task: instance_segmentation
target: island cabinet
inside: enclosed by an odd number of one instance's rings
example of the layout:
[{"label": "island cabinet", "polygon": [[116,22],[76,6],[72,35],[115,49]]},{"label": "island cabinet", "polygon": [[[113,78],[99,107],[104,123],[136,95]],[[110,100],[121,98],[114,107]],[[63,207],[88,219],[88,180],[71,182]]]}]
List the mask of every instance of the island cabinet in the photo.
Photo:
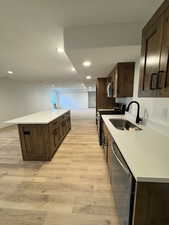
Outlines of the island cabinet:
[{"label": "island cabinet", "polygon": [[151,19],[143,29],[142,34],[142,45],[141,56],[140,70],[140,74],[139,97],[169,97],[169,0],[166,0],[157,11]]},{"label": "island cabinet", "polygon": [[19,133],[22,151],[23,160],[30,161],[47,161],[51,160],[53,156],[62,142],[64,138],[67,134],[71,128],[70,111],[64,113],[53,120],[46,124],[34,124],[18,124]]},{"label": "island cabinet", "polygon": [[[115,206],[114,210],[119,219],[118,225],[169,225],[169,183],[165,182],[140,181],[138,178],[135,178],[131,171],[120,150],[117,142],[116,144],[114,138],[107,127],[105,123],[103,124],[104,130],[103,128],[104,135],[106,142],[106,148],[104,145],[104,153],[111,185],[112,187],[112,195]],[[116,146],[116,148],[112,146]]]}]

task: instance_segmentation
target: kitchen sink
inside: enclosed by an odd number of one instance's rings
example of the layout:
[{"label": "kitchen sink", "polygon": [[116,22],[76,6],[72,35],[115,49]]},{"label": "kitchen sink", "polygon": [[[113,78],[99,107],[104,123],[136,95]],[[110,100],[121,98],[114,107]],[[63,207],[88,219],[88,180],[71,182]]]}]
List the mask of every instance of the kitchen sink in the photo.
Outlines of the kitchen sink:
[{"label": "kitchen sink", "polygon": [[110,119],[110,121],[115,128],[123,131],[138,131],[142,130],[142,129],[138,127],[129,121],[128,120],[118,119]]}]

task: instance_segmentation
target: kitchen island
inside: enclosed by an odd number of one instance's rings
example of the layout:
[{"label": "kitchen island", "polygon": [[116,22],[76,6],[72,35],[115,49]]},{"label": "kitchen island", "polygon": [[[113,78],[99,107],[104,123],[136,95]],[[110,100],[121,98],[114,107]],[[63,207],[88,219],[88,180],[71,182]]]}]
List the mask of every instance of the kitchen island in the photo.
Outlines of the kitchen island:
[{"label": "kitchen island", "polygon": [[12,120],[5,122],[9,124],[14,124],[18,125],[18,129],[19,133],[22,152],[23,160],[28,161],[50,161],[65,137],[71,128],[70,110],[56,110],[54,111],[45,111],[32,114]]}]

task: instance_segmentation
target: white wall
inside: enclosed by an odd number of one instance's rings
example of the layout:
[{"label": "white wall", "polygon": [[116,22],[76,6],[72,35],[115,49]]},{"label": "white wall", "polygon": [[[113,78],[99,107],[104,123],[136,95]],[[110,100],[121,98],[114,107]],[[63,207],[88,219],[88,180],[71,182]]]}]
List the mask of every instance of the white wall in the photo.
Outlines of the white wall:
[{"label": "white wall", "polygon": [[88,92],[86,91],[87,92],[81,91],[69,91],[65,92],[60,92],[59,95],[59,102],[60,108],[67,109],[87,109],[88,107]]},{"label": "white wall", "polygon": [[[135,100],[139,102],[141,107],[141,116],[144,120],[144,124],[148,126],[148,125],[153,127],[153,128],[157,129],[165,134],[169,135],[169,98],[138,98],[139,77],[140,66],[139,59],[136,64],[135,72],[134,87],[134,93],[133,98],[125,98],[117,99],[117,102],[120,102],[128,104],[130,101]],[[133,105],[130,111],[131,115],[135,116],[136,114],[136,109],[137,109],[135,105]]]},{"label": "white wall", "polygon": [[5,126],[3,122],[17,117],[27,115],[27,114],[43,110],[46,110],[51,108],[50,97],[50,89],[41,85],[35,84],[30,84],[18,81],[15,81],[7,79],[2,79],[1,77],[0,82],[0,127],[1,127]]},{"label": "white wall", "polygon": [[87,120],[94,120],[95,122],[96,116],[96,110],[92,108],[88,109],[81,109],[71,110],[71,118],[74,120],[82,120],[80,119]]}]

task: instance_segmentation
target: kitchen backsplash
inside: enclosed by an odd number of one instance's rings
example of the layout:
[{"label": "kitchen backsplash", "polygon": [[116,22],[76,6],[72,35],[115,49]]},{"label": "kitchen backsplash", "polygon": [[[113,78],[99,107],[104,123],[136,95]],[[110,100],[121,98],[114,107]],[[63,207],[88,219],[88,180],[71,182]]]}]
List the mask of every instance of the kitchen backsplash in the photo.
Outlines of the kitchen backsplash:
[{"label": "kitchen backsplash", "polygon": [[[139,75],[139,73],[140,66],[139,65],[139,60],[136,64],[135,72],[134,85],[134,97],[130,98],[119,98],[115,101],[117,102],[124,103],[127,105],[130,101],[135,100],[139,102],[140,104],[141,109],[140,116],[141,117],[143,118],[143,122],[145,126],[150,126],[155,129],[164,134],[165,135],[169,136],[169,98],[138,98]],[[137,107],[133,104],[130,111],[131,115],[132,116],[136,116],[137,111]]]}]

